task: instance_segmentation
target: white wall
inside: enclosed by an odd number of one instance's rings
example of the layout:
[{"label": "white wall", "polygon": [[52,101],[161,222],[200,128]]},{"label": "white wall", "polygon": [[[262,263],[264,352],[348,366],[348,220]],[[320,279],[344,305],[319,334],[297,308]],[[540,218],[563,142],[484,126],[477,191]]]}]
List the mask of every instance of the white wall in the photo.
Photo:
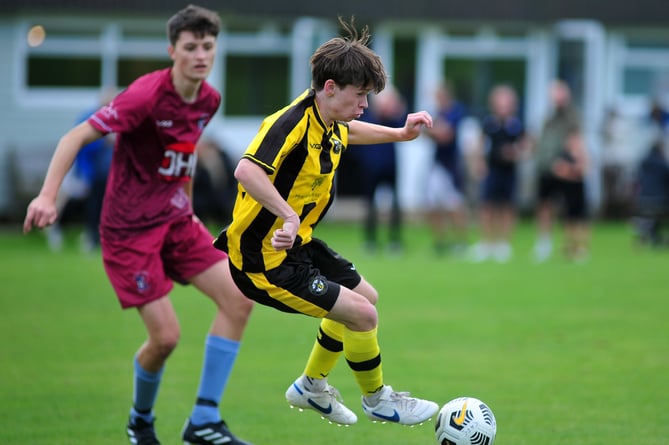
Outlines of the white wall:
[{"label": "white wall", "polygon": [[[65,96],[58,94],[54,96],[23,89],[22,51],[26,48],[23,40],[28,22],[22,18],[0,18],[0,67],[0,166],[0,219],[6,215],[12,202],[9,177],[8,153],[12,148],[22,151],[41,150],[41,156],[49,156],[60,136],[71,127],[82,110],[95,104],[98,99],[98,91],[77,91]],[[399,174],[401,203],[408,210],[420,209],[423,203],[423,179],[431,161],[430,141],[420,138],[409,143],[402,144],[399,151],[400,170]],[[230,151],[231,156],[238,158],[258,129],[262,117],[232,118],[222,117],[212,124],[208,132]],[[296,32],[292,41],[292,51],[297,54],[293,64],[296,71],[301,62],[307,68],[310,51],[302,42],[306,33],[313,45],[327,38],[325,29],[311,20],[297,20],[295,29],[302,31]],[[600,42],[600,63],[606,66],[599,69],[613,79],[621,76],[609,73],[623,71],[625,59],[612,57],[625,55],[629,60],[631,56],[620,31],[615,34],[606,34],[601,37],[619,43],[607,46]],[[534,29],[533,37],[541,42],[531,47],[530,56],[538,64],[544,78],[552,56],[541,53],[541,49],[551,45],[546,41],[550,36],[543,31]],[[428,48],[419,48],[419,65],[416,69],[416,78],[424,82],[426,74],[435,72]],[[379,28],[379,50],[392,66],[390,46],[393,27],[381,24]],[[602,83],[599,95],[606,94],[606,101],[623,97],[622,86],[610,80]],[[299,71],[290,88],[298,93],[308,86],[299,84],[309,82],[304,76],[307,71]],[[540,102],[535,98],[529,107],[533,118],[540,113]],[[89,19],[102,23],[113,37],[114,22],[104,21],[100,18]],[[433,24],[411,28],[419,36],[422,31],[433,29],[438,33],[439,27],[433,28]],[[217,65],[215,86],[220,88],[221,66]],[[639,57],[626,62],[644,65],[648,61],[638,59],[646,53],[640,53]],[[531,90],[536,92],[541,82],[530,78]],[[60,20],[88,21],[88,18],[61,18]],[[422,100],[417,100],[418,105],[422,107]],[[650,57],[651,62],[657,58]]]}]

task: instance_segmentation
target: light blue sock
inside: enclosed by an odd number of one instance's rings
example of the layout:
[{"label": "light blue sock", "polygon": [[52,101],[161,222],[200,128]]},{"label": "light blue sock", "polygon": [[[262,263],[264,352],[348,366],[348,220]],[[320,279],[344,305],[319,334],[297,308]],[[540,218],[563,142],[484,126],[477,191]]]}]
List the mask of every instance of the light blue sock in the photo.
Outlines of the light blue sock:
[{"label": "light blue sock", "polygon": [[135,356],[134,363],[134,383],[133,406],[130,412],[131,419],[140,418],[147,422],[153,422],[153,408],[156,399],[164,368],[155,373],[149,372],[143,369]]},{"label": "light blue sock", "polygon": [[198,393],[198,398],[191,415],[191,422],[196,425],[220,421],[221,417],[218,408],[221,399],[240,347],[240,342],[209,334],[206,339],[205,348],[204,363]]}]

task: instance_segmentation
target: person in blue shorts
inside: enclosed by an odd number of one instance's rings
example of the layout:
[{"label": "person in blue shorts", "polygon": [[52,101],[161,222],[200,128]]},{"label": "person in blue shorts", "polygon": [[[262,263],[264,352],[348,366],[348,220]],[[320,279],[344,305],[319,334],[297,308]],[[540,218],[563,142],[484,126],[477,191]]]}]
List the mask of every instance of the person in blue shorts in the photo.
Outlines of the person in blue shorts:
[{"label": "person in blue shorts", "polygon": [[434,161],[427,178],[426,202],[428,210],[427,217],[432,232],[434,249],[437,254],[445,253],[448,245],[453,253],[460,253],[466,248],[467,236],[467,215],[463,190],[466,176],[464,157],[459,142],[459,128],[462,121],[466,116],[465,107],[453,97],[452,88],[445,82],[438,87],[436,94],[437,110],[435,115],[433,128],[425,130],[434,142]]}]

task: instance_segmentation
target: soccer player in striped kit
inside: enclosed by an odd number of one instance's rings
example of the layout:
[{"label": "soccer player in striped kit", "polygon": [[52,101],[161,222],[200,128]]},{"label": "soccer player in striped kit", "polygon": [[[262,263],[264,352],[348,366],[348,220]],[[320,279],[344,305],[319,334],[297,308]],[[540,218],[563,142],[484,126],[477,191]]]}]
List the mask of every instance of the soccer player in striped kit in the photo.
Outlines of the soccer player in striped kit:
[{"label": "soccer player in striped kit", "polygon": [[286,397],[290,405],[313,410],[334,423],[348,425],[357,422],[357,415],[342,403],[336,389],[328,383],[328,376],[342,353],[353,372],[361,392],[363,409],[368,419],[410,425],[423,423],[438,411],[437,403],[412,397],[407,392],[397,392],[384,382],[377,333],[378,316],[375,306],[379,294],[357,271],[354,265],[312,235],[313,229],[326,213],[333,199],[335,173],[348,144],[375,144],[415,139],[424,127],[432,125],[431,116],[427,112],[410,113],[402,128],[393,128],[357,120],[368,106],[367,96],[371,92],[380,92],[386,85],[386,74],[380,59],[366,44],[369,38],[368,27],[359,35],[353,25],[339,20],[350,35],[331,39],[320,46],[311,57],[312,86],[287,106],[266,118],[236,168],[235,175],[240,184],[231,225],[219,235],[215,245],[228,252],[233,279],[245,295],[259,303],[290,313],[298,313],[321,319],[318,335],[304,372],[287,390]]}]

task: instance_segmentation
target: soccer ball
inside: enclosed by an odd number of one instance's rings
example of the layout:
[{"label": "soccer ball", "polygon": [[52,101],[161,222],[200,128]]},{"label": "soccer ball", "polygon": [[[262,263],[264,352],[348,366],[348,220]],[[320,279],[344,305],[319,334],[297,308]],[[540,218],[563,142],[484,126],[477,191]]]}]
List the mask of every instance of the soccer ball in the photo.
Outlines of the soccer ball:
[{"label": "soccer ball", "polygon": [[439,412],[436,421],[435,432],[438,445],[492,445],[496,434],[496,422],[493,412],[485,403],[478,399],[470,397],[460,397],[450,401],[443,406]]}]

